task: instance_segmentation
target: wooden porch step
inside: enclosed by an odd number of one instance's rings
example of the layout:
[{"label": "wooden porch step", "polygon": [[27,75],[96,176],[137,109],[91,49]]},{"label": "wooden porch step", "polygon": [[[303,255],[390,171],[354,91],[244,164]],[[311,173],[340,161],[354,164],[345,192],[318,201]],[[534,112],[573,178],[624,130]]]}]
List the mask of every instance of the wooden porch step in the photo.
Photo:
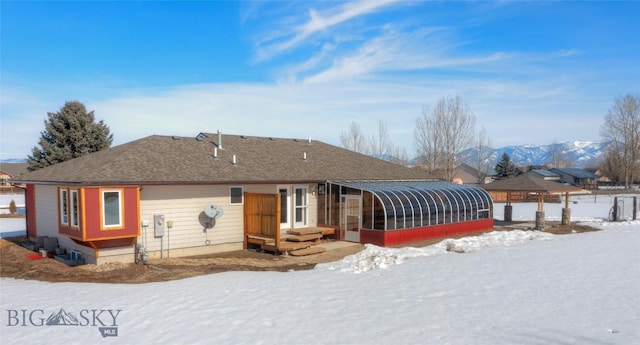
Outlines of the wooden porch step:
[{"label": "wooden porch step", "polygon": [[287,233],[289,234],[302,236],[303,235],[316,234],[321,232],[321,230],[317,228],[298,228],[300,229],[296,229],[288,230]]},{"label": "wooden porch step", "polygon": [[323,236],[329,235],[333,235],[335,233],[335,229],[331,228],[322,228],[322,232],[321,232]]},{"label": "wooden porch step", "polygon": [[247,238],[247,242],[249,243],[261,245],[269,244],[273,244],[275,243],[274,239],[270,238],[263,237],[257,236],[248,235]]},{"label": "wooden porch step", "polygon": [[290,236],[286,238],[286,241],[297,242],[314,241],[319,239],[322,238],[322,234],[318,233],[314,233],[312,234],[302,235],[298,235]]},{"label": "wooden porch step", "polygon": [[290,251],[289,254],[293,256],[303,256],[315,254],[324,252],[326,249],[322,247],[321,247],[313,246],[315,247],[310,247],[308,248]]},{"label": "wooden porch step", "polygon": [[334,233],[334,229],[332,228],[314,227],[307,227],[309,228],[304,228],[292,229],[287,231],[288,234],[297,235],[303,235],[316,234],[329,235]]}]

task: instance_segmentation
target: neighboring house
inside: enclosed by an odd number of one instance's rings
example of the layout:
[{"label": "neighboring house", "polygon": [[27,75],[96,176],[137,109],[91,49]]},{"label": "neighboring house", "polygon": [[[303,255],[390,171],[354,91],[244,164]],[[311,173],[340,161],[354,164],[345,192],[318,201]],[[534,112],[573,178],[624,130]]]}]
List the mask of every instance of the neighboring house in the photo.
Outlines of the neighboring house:
[{"label": "neighboring house", "polygon": [[459,182],[461,181],[464,184],[470,184],[474,185],[492,183],[495,179],[496,174],[494,169],[490,167],[484,169],[488,169],[481,174],[479,169],[475,168],[470,165],[465,163],[466,164],[462,164],[456,168],[454,181]]},{"label": "neighboring house", "polygon": [[28,163],[0,163],[0,191],[7,190],[13,190],[16,186],[13,185],[8,181],[12,178],[18,177],[20,175],[27,172]]},{"label": "neighboring house", "polygon": [[528,172],[526,173],[529,175],[549,181],[556,181],[556,182],[560,181],[561,176],[558,174],[552,171],[541,169],[535,169]]},{"label": "neighboring house", "polygon": [[151,136],[21,175],[17,182],[26,183],[27,234],[33,240],[46,236],[57,238],[60,248],[81,252],[88,263],[133,262],[137,251],[144,249],[151,258],[171,257],[240,250],[252,244],[250,234],[263,228],[277,229],[276,233],[322,227],[332,229],[336,239],[381,245],[392,245],[426,239],[493,229],[493,203],[487,192],[480,188],[429,179],[423,170],[405,167],[317,141],[201,133],[195,137]]},{"label": "neighboring house", "polygon": [[560,177],[559,182],[564,183],[583,188],[597,188],[596,177],[593,173],[581,169],[575,168],[551,168],[550,171],[559,175]]}]

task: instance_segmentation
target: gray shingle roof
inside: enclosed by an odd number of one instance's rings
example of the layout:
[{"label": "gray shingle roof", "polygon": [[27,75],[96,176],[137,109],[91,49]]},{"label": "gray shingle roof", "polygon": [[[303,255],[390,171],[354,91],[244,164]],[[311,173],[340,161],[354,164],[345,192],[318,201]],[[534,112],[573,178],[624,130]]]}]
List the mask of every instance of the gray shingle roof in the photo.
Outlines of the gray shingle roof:
[{"label": "gray shingle roof", "polygon": [[515,177],[501,180],[488,184],[482,185],[481,187],[488,191],[517,191],[528,192],[553,193],[576,192],[582,191],[582,189],[560,183],[559,182],[549,181],[526,174]]},{"label": "gray shingle roof", "polygon": [[597,177],[592,173],[581,169],[575,168],[554,168],[550,170],[553,171],[557,173],[560,173],[582,179],[594,179]]},{"label": "gray shingle roof", "polygon": [[[321,142],[308,140],[231,135],[222,135],[222,147],[218,147],[218,134],[201,133],[198,137],[151,136],[44,168],[21,176],[19,182],[30,183],[78,183],[90,185],[111,184],[160,184],[243,183],[304,182],[335,180],[375,180],[430,179],[424,170],[405,167]],[[234,154],[236,158],[236,164],[232,164]],[[214,158],[215,146],[218,157]]]},{"label": "gray shingle roof", "polygon": [[21,174],[26,173],[28,170],[28,164],[26,163],[0,163],[0,170],[5,172],[11,175],[12,176],[17,176]]},{"label": "gray shingle roof", "polygon": [[542,169],[534,169],[529,172],[537,174],[543,177],[555,177],[559,178],[560,176],[560,175],[551,171]]}]

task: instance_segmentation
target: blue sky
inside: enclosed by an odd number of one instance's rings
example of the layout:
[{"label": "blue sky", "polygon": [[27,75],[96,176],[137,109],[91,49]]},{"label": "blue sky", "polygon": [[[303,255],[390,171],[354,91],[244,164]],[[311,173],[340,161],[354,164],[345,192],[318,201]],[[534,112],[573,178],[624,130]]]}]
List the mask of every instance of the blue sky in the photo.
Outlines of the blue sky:
[{"label": "blue sky", "polygon": [[375,134],[380,118],[386,122],[393,143],[404,148],[410,157],[414,154],[413,127],[424,108],[434,106],[440,97],[458,95],[466,101],[476,117],[478,128],[485,126],[494,147],[525,144],[546,144],[576,140],[598,141],[603,118],[616,97],[640,93],[640,2],[402,1],[325,1],[271,2],[175,1],[55,2],[1,1],[0,84],[1,88],[0,159],[26,157],[37,144],[47,112],[56,112],[69,100],[81,101],[111,128],[116,145],[154,134],[191,136],[207,132],[316,139],[339,145],[339,134],[356,121],[367,136]]}]

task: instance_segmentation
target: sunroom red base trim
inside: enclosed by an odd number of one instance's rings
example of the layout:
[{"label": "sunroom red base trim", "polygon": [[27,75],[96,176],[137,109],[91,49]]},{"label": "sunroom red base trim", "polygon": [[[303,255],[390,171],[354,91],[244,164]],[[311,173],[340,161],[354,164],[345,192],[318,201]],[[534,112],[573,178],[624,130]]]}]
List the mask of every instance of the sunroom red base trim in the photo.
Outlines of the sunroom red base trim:
[{"label": "sunroom red base trim", "polygon": [[387,231],[364,229],[360,229],[360,242],[374,244],[380,246],[392,246],[427,240],[443,238],[485,231],[493,229],[494,223],[494,219],[485,219],[481,220],[424,227],[398,230],[391,230]]}]

